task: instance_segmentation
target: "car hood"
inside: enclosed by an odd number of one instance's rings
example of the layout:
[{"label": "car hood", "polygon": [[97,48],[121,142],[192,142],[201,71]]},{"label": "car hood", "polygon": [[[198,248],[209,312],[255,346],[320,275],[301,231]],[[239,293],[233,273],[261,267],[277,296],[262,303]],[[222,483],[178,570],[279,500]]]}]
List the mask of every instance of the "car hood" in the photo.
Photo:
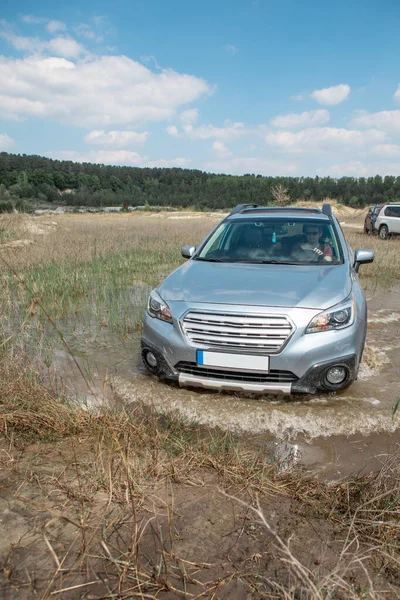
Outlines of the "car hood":
[{"label": "car hood", "polygon": [[180,301],[198,303],[295,307],[319,309],[326,309],[345,299],[351,293],[352,283],[347,265],[296,265],[225,263],[217,263],[189,260],[166,278],[159,288],[160,295],[167,302]]}]

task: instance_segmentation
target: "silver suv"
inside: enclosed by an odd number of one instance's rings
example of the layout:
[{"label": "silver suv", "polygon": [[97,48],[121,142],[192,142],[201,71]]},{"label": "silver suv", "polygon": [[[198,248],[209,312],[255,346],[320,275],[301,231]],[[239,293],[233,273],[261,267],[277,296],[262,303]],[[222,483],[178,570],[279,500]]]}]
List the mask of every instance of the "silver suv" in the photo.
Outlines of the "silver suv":
[{"label": "silver suv", "polygon": [[375,222],[375,228],[378,232],[381,239],[384,240],[388,239],[392,234],[400,234],[400,203],[393,203],[383,206],[378,215]]},{"label": "silver suv", "polygon": [[314,393],[318,390],[333,391],[347,387],[357,376],[365,340],[367,324],[367,306],[357,275],[359,265],[374,261],[374,252],[360,249],[354,253],[347,243],[329,204],[322,208],[273,208],[254,205],[239,205],[215,227],[197,249],[193,246],[182,247],[182,255],[189,260],[172,273],[150,294],[141,343],[143,361],[149,372],[161,378],[176,380],[182,386],[267,393]]}]

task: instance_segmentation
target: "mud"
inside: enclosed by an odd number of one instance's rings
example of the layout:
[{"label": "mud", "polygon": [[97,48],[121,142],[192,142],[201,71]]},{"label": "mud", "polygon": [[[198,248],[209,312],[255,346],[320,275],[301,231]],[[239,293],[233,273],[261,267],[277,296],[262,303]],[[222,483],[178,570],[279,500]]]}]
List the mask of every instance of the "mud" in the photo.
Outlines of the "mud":
[{"label": "mud", "polygon": [[[396,288],[389,292],[376,291],[367,294],[369,306],[369,327],[366,346],[358,380],[348,389],[340,393],[310,396],[248,395],[179,388],[176,384],[163,383],[145,373],[140,358],[140,332],[133,333],[126,340],[104,331],[102,339],[88,337],[83,329],[75,328],[73,349],[92,381],[92,391],[88,390],[75,364],[65,351],[57,350],[51,368],[54,384],[60,386],[69,397],[74,397],[79,403],[94,407],[104,401],[104,394],[112,388],[119,398],[128,406],[140,403],[153,408],[160,413],[174,413],[185,422],[194,422],[234,432],[247,437],[251,443],[265,448],[266,456],[280,461],[283,469],[300,463],[325,479],[339,479],[351,473],[374,469],[379,466],[379,455],[387,453],[394,445],[400,443],[400,414],[392,414],[400,393],[400,311],[398,300],[400,290]],[[63,372],[62,381],[55,379]],[[140,294],[148,292],[141,288]]]}]

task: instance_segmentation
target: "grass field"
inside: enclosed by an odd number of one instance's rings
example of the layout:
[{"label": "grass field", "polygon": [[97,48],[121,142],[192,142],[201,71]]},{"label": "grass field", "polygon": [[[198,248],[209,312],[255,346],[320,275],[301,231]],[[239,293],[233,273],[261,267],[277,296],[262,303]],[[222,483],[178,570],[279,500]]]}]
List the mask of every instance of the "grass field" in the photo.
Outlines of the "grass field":
[{"label": "grass field", "polygon": [[[93,337],[109,335],[139,338],[147,290],[182,262],[180,246],[199,242],[222,215],[158,214],[74,215],[34,219],[18,214],[0,220],[0,316],[0,508],[2,512],[0,551],[0,598],[171,598],[371,599],[400,597],[400,529],[399,456],[396,452],[384,459],[381,472],[332,484],[321,482],[300,469],[290,473],[232,434],[179,423],[176,419],[138,407],[128,412],[111,393],[101,409],[94,412],[68,402],[44,386],[34,360],[51,363],[54,347],[69,346],[78,326]],[[389,287],[400,278],[399,239],[386,242],[360,234],[360,214],[344,229],[351,246],[376,249],[376,261],[361,272],[364,288]]]}]

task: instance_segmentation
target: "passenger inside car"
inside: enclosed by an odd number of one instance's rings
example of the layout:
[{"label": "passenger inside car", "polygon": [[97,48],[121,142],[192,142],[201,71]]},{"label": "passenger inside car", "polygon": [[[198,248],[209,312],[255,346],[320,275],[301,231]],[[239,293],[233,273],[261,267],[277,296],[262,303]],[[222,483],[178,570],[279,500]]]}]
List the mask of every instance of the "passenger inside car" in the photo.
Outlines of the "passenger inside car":
[{"label": "passenger inside car", "polygon": [[272,240],[269,241],[264,234],[263,228],[253,225],[247,226],[240,233],[235,252],[236,259],[241,260],[262,259],[272,255]]}]

